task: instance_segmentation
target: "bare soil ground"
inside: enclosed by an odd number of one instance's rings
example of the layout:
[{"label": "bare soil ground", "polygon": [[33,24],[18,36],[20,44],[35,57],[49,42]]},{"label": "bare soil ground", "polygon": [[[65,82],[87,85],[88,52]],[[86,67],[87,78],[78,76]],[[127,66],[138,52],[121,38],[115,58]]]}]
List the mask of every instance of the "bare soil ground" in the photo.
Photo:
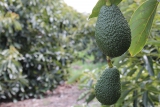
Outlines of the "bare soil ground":
[{"label": "bare soil ground", "polygon": [[77,101],[78,96],[85,90],[79,90],[77,85],[62,85],[57,88],[57,89],[52,92],[48,92],[48,96],[42,99],[29,99],[22,101],[20,101],[16,103],[11,102],[5,103],[4,102],[0,103],[0,107],[74,107],[74,105],[82,104],[85,101]]}]

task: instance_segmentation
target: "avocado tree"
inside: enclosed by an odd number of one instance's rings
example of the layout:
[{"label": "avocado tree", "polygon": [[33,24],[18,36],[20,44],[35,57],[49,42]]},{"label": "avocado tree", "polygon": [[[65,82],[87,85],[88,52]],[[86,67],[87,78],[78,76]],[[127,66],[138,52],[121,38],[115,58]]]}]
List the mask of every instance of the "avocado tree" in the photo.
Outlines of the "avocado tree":
[{"label": "avocado tree", "polygon": [[[131,30],[131,34],[132,38],[131,40],[131,44],[128,51],[124,54],[118,57],[114,58],[112,58],[112,61],[108,63],[110,67],[111,62],[118,68],[120,72],[121,82],[122,87],[121,96],[118,101],[113,105],[116,107],[124,107],[128,106],[137,107],[155,107],[160,106],[159,104],[160,88],[160,81],[159,63],[160,65],[159,58],[159,36],[159,26],[158,21],[159,17],[160,17],[158,12],[159,8],[158,3],[159,5],[159,1],[155,0],[133,0],[126,0],[122,2],[120,1],[122,0],[110,0],[110,3],[108,2],[109,0],[99,0],[96,5],[93,9],[92,14],[88,17],[90,18],[97,17],[99,14],[100,10],[102,6],[107,4],[108,6],[108,3],[112,5],[118,5],[122,11],[122,12],[127,19]],[[84,85],[82,87],[89,89],[80,96],[79,99],[85,98],[87,103],[91,102],[95,97],[95,93],[94,88],[97,81],[104,70],[100,68],[87,73],[85,72],[80,78],[80,83]],[[137,8],[136,10],[134,9]]]},{"label": "avocado tree", "polygon": [[85,26],[81,24],[86,17],[72,9],[72,8],[68,6],[61,0],[48,0],[44,2],[43,0],[1,0],[0,3],[0,66],[0,101],[5,100],[22,100],[28,98],[41,98],[45,94],[47,90],[52,90],[56,88],[59,84],[65,80],[68,73],[68,68],[70,64],[75,60],[79,59],[77,51],[83,49],[80,44],[80,39],[81,35],[86,35],[90,34],[89,30],[94,30],[92,29],[84,30]]}]

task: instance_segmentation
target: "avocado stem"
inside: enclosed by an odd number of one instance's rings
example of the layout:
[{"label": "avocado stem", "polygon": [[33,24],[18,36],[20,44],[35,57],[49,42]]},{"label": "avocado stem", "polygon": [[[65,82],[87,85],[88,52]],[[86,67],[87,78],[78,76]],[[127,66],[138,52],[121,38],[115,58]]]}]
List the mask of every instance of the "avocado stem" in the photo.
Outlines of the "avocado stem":
[{"label": "avocado stem", "polygon": [[110,69],[111,68],[113,67],[111,60],[109,56],[107,56],[106,60],[107,58],[107,62]]},{"label": "avocado stem", "polygon": [[106,4],[107,6],[111,6],[111,4],[110,0],[106,0]]}]

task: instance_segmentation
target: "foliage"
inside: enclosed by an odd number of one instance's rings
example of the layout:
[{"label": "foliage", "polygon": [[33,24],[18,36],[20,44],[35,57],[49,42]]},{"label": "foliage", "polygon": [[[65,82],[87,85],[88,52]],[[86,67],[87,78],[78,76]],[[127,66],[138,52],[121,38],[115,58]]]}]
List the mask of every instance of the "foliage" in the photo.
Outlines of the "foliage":
[{"label": "foliage", "polygon": [[158,0],[151,0],[153,1],[148,0],[145,2],[135,11],[130,20],[130,26],[132,34],[132,42],[129,50],[132,57],[133,56],[135,55],[142,50],[146,42],[149,35],[152,24],[159,2],[156,1]]},{"label": "foliage", "polygon": [[24,88],[28,86],[28,80],[26,79],[27,75],[23,75],[22,72],[22,67],[19,61],[23,59],[23,56],[12,46],[9,47],[11,48],[3,50],[0,55],[1,55],[0,66],[1,64],[0,69],[0,91],[1,89],[0,94],[0,98],[4,99],[8,98],[6,97],[12,98],[12,96],[17,96],[15,95],[19,92],[23,93],[25,90]]},{"label": "foliage", "polygon": [[[88,20],[88,22],[84,21],[83,23],[82,21],[82,27],[81,25],[80,30],[77,31],[77,34],[75,39],[76,41],[76,49],[79,49],[76,51],[81,51],[80,53],[78,53],[78,57],[79,55],[81,60],[82,59],[84,62],[86,58],[87,60],[87,57],[94,56],[93,63],[103,62],[105,61],[105,57],[106,57],[100,50],[97,45],[95,39],[95,31],[94,33],[95,29],[95,19],[91,19],[93,20]],[[82,51],[82,53],[84,53],[82,57],[82,55],[80,55]]]},{"label": "foliage", "polygon": [[[90,14],[89,18],[93,18],[98,16],[99,13],[102,6],[106,4],[106,0],[98,0],[97,4],[95,6],[92,11],[91,16]],[[122,0],[110,0],[111,3],[114,4],[118,5]]]},{"label": "foliage", "polygon": [[[102,73],[103,72],[99,72],[99,69],[95,69],[91,70],[84,70],[83,72],[83,76],[82,74],[79,80],[79,85],[80,89],[86,89],[86,91],[81,94],[78,99],[78,100],[85,99],[86,103],[88,103],[92,101],[95,97],[94,94],[95,96],[95,92],[94,88],[98,78],[99,78]],[[93,96],[91,99],[90,96]]]},{"label": "foliage", "polygon": [[[46,90],[51,90],[68,77],[68,67],[73,61],[82,60],[84,61],[89,55],[94,56],[94,63],[106,60],[105,57],[97,46],[94,37],[95,18],[86,22],[86,17],[76,12],[70,7],[66,5],[60,0],[59,1],[53,0],[48,0],[44,2],[43,0],[2,0],[0,3],[0,62],[0,100],[5,99],[10,99],[14,100],[18,99],[22,100],[26,98],[33,97],[38,98],[45,94]],[[158,98],[160,90],[159,82],[160,78],[159,69],[159,50],[159,39],[159,20],[160,16],[156,12],[151,31],[150,36],[146,35],[149,39],[146,44],[143,50],[134,57],[130,57],[129,53],[112,60],[114,64],[121,71],[122,93],[120,100],[115,105],[115,107],[133,106],[135,107],[149,105],[159,106],[159,100]],[[97,80],[105,67],[87,71],[86,70],[80,74],[79,73],[75,79],[73,75],[72,81],[79,79],[80,87],[88,90],[79,97],[79,100],[85,98],[86,102],[88,103],[94,99],[94,87]],[[136,8],[142,4],[145,0],[125,0],[122,2],[118,0],[119,6],[128,21],[131,19],[131,16]],[[93,18],[98,14],[101,4],[93,10]],[[78,51],[85,51],[83,55]],[[160,10],[158,6],[156,10]]]},{"label": "foliage", "polygon": [[[0,64],[1,62],[0,70],[0,100],[5,99],[10,99],[14,100],[18,99],[22,100],[27,98],[34,97],[39,98],[43,96],[47,90],[52,90],[65,79],[68,74],[68,67],[75,59],[79,59],[77,51],[87,48],[81,48],[80,42],[83,41],[79,39],[82,35],[84,36],[89,34],[93,34],[92,29],[88,28],[81,24],[86,18],[72,9],[72,8],[67,6],[63,1],[59,0],[58,2],[55,0],[48,0],[44,2],[43,0],[8,0],[2,0],[0,3],[0,40],[0,53],[1,57]],[[87,42],[86,40],[84,46]],[[84,29],[81,28],[84,27]]]},{"label": "foliage", "polygon": [[[145,55],[141,52],[137,57],[132,58],[130,57],[126,54],[118,58],[113,59],[114,65],[118,67],[121,73],[121,81],[122,89],[121,96],[117,103],[116,102],[115,107],[119,107],[132,106],[134,107],[143,106],[149,105],[153,107],[160,106],[159,104],[160,86],[159,87],[160,82],[159,63],[160,65],[159,59],[154,60],[151,58],[155,58],[155,56]],[[87,103],[88,103],[94,99],[96,97],[89,97],[94,95],[94,89],[95,85],[101,74],[104,69],[104,67],[102,68],[96,69],[89,71],[84,71],[79,80],[80,88],[85,89],[87,90],[79,96],[78,100],[85,99]],[[149,53],[152,54],[154,54],[154,52]],[[150,49],[151,50],[154,48]]]},{"label": "foliage", "polygon": [[[160,66],[159,68],[160,63],[159,59],[160,57],[159,55],[160,51],[158,45],[159,47],[159,21],[160,15],[159,15],[156,10],[154,21],[153,19],[153,26],[151,20],[149,24],[147,27],[147,29],[151,27],[152,24],[152,26],[151,31],[149,36],[147,35],[148,39],[149,38],[144,47],[135,57],[131,57],[129,53],[130,52],[127,52],[123,55],[119,57],[112,59],[113,65],[117,67],[120,71],[121,74],[122,92],[121,98],[118,101],[114,106],[117,107],[126,107],[130,106],[135,107],[145,107],[149,106],[154,107],[160,106],[159,98],[160,94],[160,75],[159,77],[160,73],[159,74]],[[80,88],[86,89],[86,92],[82,93],[78,100],[82,99],[86,99],[87,104],[88,103],[94,99],[94,97],[91,98],[93,99],[87,100],[93,96],[94,96],[94,88],[96,83],[105,67],[97,69],[95,69],[88,72],[87,73],[84,71],[79,80],[80,86]],[[143,6],[147,4],[141,4],[146,0],[140,0],[142,1],[137,0],[133,1],[134,0],[125,0],[119,4],[119,6],[124,14],[128,21],[131,19],[131,15],[133,14],[132,18],[135,17],[135,18],[139,18],[138,16],[134,16],[139,9],[134,13],[135,8]],[[151,15],[149,10],[142,15]],[[156,7],[158,2],[154,1],[150,1],[150,2],[155,3],[154,8]],[[143,21],[138,21],[139,24]],[[148,4],[149,1],[144,2]],[[159,10],[159,6],[158,5],[157,10]],[[152,11],[151,7],[146,9],[151,9]],[[153,4],[149,4],[149,6],[152,5]],[[142,17],[139,13],[140,17]],[[144,23],[145,25],[148,23]],[[136,46],[136,48],[140,48],[138,47]],[[132,29],[135,28],[134,26]]]}]

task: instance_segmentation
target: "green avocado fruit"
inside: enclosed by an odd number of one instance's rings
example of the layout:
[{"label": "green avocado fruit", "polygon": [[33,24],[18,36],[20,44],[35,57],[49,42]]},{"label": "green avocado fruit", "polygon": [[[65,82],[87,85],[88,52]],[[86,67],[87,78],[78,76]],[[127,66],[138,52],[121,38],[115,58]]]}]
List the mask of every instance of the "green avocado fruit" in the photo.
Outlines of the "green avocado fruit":
[{"label": "green avocado fruit", "polygon": [[102,51],[104,54],[110,57],[116,57],[120,56],[126,52],[130,46],[131,42],[131,31],[127,21],[124,17],[120,10],[117,6],[113,4],[114,5],[109,6],[103,5],[101,9],[99,14],[98,17],[96,24],[95,31],[95,38],[98,46]]},{"label": "green avocado fruit", "polygon": [[120,97],[121,95],[121,91],[120,76],[119,72],[117,68],[113,67],[113,68],[104,69],[106,70],[104,71],[99,79],[96,84],[95,89],[95,95],[97,99],[101,104],[106,105],[111,105],[117,102],[117,101]]}]

